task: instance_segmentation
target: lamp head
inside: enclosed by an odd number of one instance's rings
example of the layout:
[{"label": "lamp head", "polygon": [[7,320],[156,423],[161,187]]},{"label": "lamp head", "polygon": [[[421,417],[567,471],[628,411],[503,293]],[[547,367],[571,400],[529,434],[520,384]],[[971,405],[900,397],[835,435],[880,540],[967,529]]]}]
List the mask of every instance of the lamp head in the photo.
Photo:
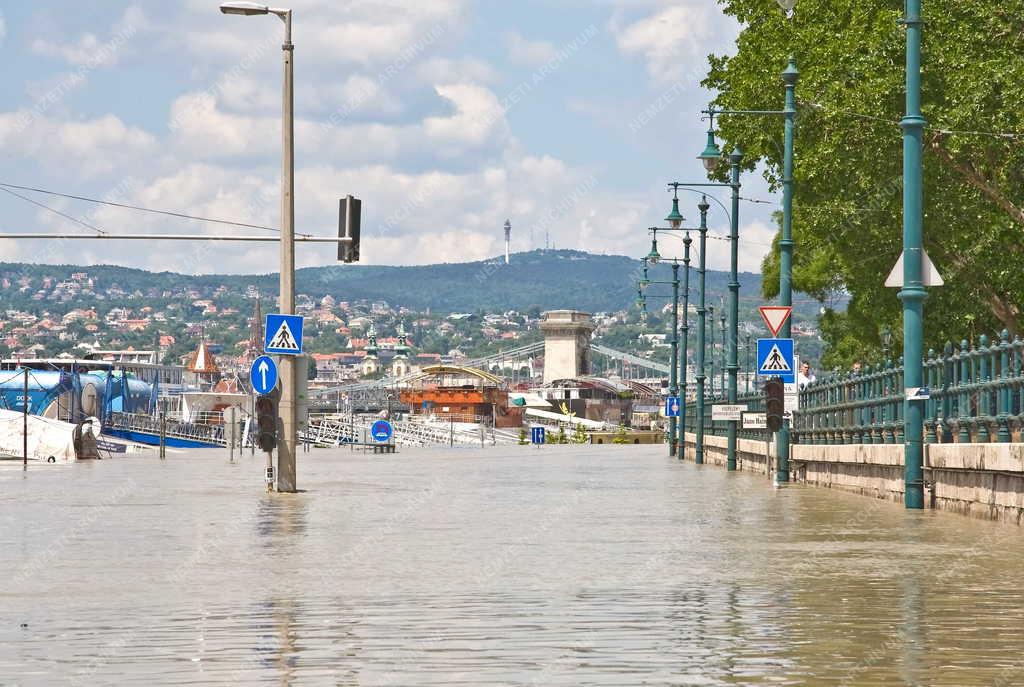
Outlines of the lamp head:
[{"label": "lamp head", "polygon": [[680,228],[685,219],[679,211],[678,199],[677,197],[672,200],[672,209],[669,215],[665,219],[674,230]]},{"label": "lamp head", "polygon": [[651,248],[650,252],[646,257],[647,261],[652,264],[656,264],[660,261],[661,257],[658,251],[656,237],[656,235],[652,240]]},{"label": "lamp head", "polygon": [[708,173],[714,172],[721,160],[721,152],[715,140],[714,129],[709,129],[707,133],[707,143],[705,148],[698,156]]},{"label": "lamp head", "polygon": [[230,2],[225,2],[220,5],[220,11],[225,14],[244,15],[248,16],[265,14],[269,13],[269,7],[255,2],[235,1]]}]

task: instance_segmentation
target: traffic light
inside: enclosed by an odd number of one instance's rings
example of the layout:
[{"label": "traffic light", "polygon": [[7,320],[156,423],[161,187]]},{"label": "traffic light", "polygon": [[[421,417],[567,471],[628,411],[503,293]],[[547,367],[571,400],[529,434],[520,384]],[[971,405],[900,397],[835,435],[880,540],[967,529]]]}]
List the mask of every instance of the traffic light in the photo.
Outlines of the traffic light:
[{"label": "traffic light", "polygon": [[764,389],[766,401],[766,420],[768,429],[772,432],[777,432],[782,426],[784,420],[785,404],[785,388],[783,382],[778,378],[772,378],[765,384]]},{"label": "traffic light", "polygon": [[338,243],[338,260],[346,263],[359,262],[360,246],[361,201],[349,195],[340,200],[338,234],[339,238],[350,238],[350,241]]},{"label": "traffic light", "polygon": [[278,401],[273,395],[265,395],[257,398],[255,405],[257,432],[257,443],[263,451],[269,452],[275,450],[277,443],[278,411]]}]

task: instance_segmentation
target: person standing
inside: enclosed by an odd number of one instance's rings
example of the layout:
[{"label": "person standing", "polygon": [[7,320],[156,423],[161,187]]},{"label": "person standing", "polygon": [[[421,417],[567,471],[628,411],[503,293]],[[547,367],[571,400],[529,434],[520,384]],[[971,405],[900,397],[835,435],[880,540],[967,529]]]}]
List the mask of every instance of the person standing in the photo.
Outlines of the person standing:
[{"label": "person standing", "polygon": [[816,381],[816,377],[811,369],[810,364],[804,361],[801,365],[797,380],[799,389],[802,390],[808,385],[813,383]]}]

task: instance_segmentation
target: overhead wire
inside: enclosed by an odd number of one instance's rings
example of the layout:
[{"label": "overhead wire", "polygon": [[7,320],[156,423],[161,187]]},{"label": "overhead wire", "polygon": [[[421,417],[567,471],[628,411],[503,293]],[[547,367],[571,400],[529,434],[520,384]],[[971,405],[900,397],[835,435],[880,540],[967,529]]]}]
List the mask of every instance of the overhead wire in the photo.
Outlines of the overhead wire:
[{"label": "overhead wire", "polygon": [[107,234],[107,232],[80,219],[39,202],[33,199],[27,197],[0,185],[0,190],[33,204],[68,220],[100,234]]},{"label": "overhead wire", "polygon": [[[243,228],[263,229],[269,231],[280,232],[279,228],[264,225],[193,215],[185,213],[149,208],[125,203],[121,203],[34,187],[0,182],[0,189],[13,193],[10,189],[17,189],[114,207],[203,222],[221,224]],[[18,196],[30,202],[36,202],[22,196]],[[310,236],[307,234],[296,234],[300,236]]]}]

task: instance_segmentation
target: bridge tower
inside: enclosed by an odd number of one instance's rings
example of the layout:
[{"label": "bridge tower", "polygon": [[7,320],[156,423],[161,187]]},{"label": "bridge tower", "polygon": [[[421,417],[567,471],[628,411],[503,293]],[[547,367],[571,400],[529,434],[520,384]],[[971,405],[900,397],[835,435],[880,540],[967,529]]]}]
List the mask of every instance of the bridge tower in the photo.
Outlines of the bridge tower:
[{"label": "bridge tower", "polygon": [[590,314],[572,310],[555,310],[544,313],[540,326],[545,338],[544,371],[543,380],[545,384],[558,379],[573,378],[591,374],[590,338],[595,327]]}]

